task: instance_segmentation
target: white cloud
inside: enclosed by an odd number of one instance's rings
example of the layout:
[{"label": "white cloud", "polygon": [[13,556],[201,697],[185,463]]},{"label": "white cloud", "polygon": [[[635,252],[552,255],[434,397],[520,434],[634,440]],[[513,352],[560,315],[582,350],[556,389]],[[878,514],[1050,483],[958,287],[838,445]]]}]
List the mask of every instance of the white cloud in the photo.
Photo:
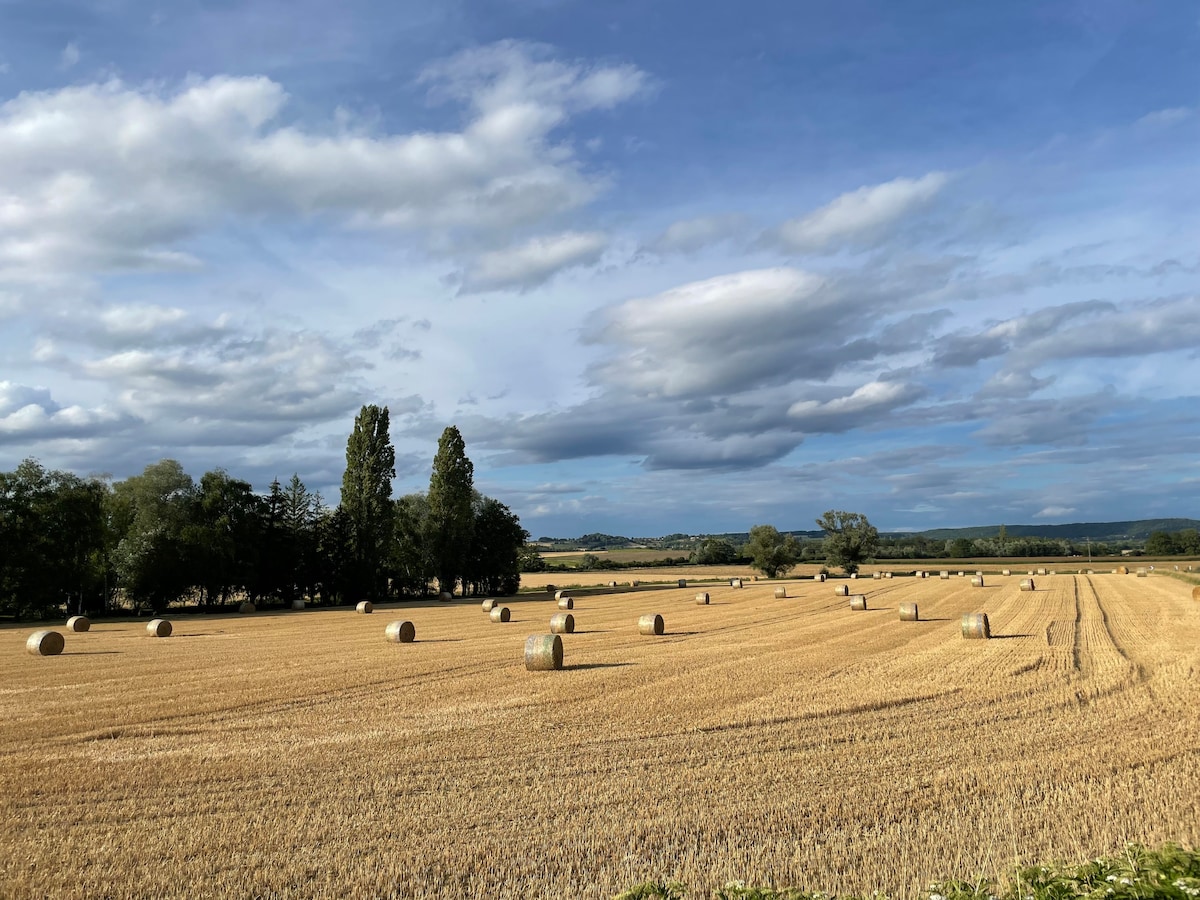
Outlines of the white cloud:
[{"label": "white cloud", "polygon": [[72,41],[65,46],[60,55],[60,68],[67,69],[74,67],[79,61],[81,56],[77,41]]},{"label": "white cloud", "polygon": [[657,254],[678,253],[691,253],[733,237],[748,230],[748,221],[745,216],[733,214],[696,217],[674,222],[659,235],[647,242],[644,249]]},{"label": "white cloud", "polygon": [[65,269],[89,273],[114,269],[195,267],[198,261],[180,246],[182,241],[233,216],[249,220],[327,214],[353,225],[434,231],[452,229],[510,231],[589,202],[604,186],[604,179],[585,175],[568,144],[553,141],[551,134],[573,114],[612,107],[644,89],[647,77],[632,66],[588,66],[545,59],[544,51],[511,42],[462,54],[430,68],[423,78],[434,94],[468,103],[471,113],[460,131],[387,134],[309,129],[282,121],[288,98],[283,86],[264,77],[218,77],[191,80],[175,90],[160,84],[130,86],[118,81],[21,94],[0,106],[0,280],[40,282]]},{"label": "white cloud", "polygon": [[1055,506],[1047,506],[1038,512],[1033,514],[1033,518],[1060,518],[1074,513],[1077,511],[1075,507]]},{"label": "white cloud", "polygon": [[776,238],[787,248],[801,252],[833,252],[845,247],[868,246],[878,241],[889,226],[929,203],[949,181],[949,176],[942,172],[931,172],[917,179],[901,178],[874,186],[866,186],[841,195],[826,205],[801,218],[786,221],[776,229]]},{"label": "white cloud", "polygon": [[462,288],[465,293],[507,289],[528,290],[544,283],[564,269],[597,263],[609,244],[609,237],[601,232],[566,232],[561,234],[535,237],[518,246],[482,254],[467,269],[464,275]]},{"label": "white cloud", "polygon": [[833,432],[844,431],[867,424],[871,421],[897,408],[910,404],[925,392],[920,386],[898,382],[872,381],[858,387],[849,394],[826,401],[805,400],[794,402],[788,410],[788,416],[799,424],[801,428]]},{"label": "white cloud", "polygon": [[1195,110],[1188,107],[1172,107],[1158,110],[1147,114],[1138,119],[1135,124],[1139,126],[1154,127],[1169,127],[1180,123],[1190,118],[1194,115]]}]

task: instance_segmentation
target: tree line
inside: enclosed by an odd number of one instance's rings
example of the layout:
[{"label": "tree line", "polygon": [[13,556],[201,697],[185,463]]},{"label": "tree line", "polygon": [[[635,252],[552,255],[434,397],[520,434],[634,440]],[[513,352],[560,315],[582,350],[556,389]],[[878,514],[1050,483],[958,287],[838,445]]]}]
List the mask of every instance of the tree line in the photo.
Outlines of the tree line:
[{"label": "tree line", "polygon": [[37,460],[27,459],[10,472],[0,472],[0,615],[29,619],[72,614],[96,615],[130,609],[160,612],[181,601],[211,612],[244,599],[260,604],[290,605],[295,600],[331,605],[427,594],[432,588],[469,595],[514,593],[519,586],[519,555],[528,535],[507,505],[479,493],[473,486],[473,467],[457,427],[447,427],[439,440],[428,491],[391,498],[394,461],[387,407],[363,406],[348,438],[340,504],[331,508],[295,474],[285,483],[273,481],[264,495],[220,468],[204,473],[197,483],[175,459],[148,464],[142,473],[117,482],[44,468]]}]

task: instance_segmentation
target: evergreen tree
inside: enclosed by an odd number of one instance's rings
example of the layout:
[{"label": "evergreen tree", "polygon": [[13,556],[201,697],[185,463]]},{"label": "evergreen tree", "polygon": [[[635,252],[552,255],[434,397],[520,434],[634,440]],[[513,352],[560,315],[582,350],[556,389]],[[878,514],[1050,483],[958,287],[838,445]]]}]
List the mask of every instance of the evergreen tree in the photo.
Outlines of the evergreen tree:
[{"label": "evergreen tree", "polygon": [[428,495],[428,516],[426,522],[426,547],[441,590],[452,592],[465,571],[473,533],[473,465],[465,453],[465,442],[456,426],[448,426],[442,434],[434,460]]},{"label": "evergreen tree", "polygon": [[391,502],[392,480],[395,476],[395,452],[390,442],[388,408],[365,404],[355,420],[354,429],[348,439],[346,453],[346,469],[343,475],[341,505],[349,521],[352,562],[348,587],[358,596],[378,597],[386,592],[386,563],[392,537],[393,507]]}]

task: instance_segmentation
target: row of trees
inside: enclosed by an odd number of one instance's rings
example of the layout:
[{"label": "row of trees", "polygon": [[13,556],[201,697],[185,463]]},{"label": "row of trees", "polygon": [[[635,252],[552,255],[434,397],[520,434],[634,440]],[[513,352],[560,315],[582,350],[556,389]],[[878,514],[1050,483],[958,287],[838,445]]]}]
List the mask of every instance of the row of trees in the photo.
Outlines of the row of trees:
[{"label": "row of trees", "polygon": [[1177,555],[1200,556],[1200,533],[1195,529],[1185,529],[1174,533],[1159,531],[1152,532],[1149,536],[1145,546],[1145,554],[1157,556]]},{"label": "row of trees", "polygon": [[363,406],[348,440],[340,505],[330,508],[295,475],[285,484],[275,481],[264,496],[219,468],[206,473],[197,482],[170,458],[150,465],[140,474],[116,483],[43,468],[36,460],[25,460],[12,472],[0,472],[0,614],[28,618],[75,613],[97,614],[127,605],[157,611],[181,599],[208,610],[245,598],[255,602],[287,604],[301,598],[328,604],[426,593],[435,582],[439,590],[478,594],[514,593],[519,585],[519,554],[527,535],[509,507],[473,489],[473,468],[457,428],[447,428],[440,439],[428,492],[391,499],[394,459],[386,407]]},{"label": "row of trees", "polygon": [[[826,564],[849,573],[857,572],[862,564],[874,556],[879,538],[877,529],[860,513],[830,510],[815,521],[826,534],[821,546]],[[759,525],[751,528],[744,555],[750,558],[751,565],[770,578],[786,575],[803,557],[802,545],[792,534],[783,535],[772,525]],[[707,558],[727,556],[728,551],[719,545],[729,543],[724,541],[706,542],[698,550]],[[733,560],[725,559],[713,559],[718,564]]]}]

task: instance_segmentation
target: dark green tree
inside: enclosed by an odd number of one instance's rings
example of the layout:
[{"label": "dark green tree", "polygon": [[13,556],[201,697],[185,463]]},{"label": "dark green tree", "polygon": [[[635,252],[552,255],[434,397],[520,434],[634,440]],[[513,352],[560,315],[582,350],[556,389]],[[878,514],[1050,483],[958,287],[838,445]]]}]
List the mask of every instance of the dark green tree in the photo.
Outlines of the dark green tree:
[{"label": "dark green tree", "polygon": [[391,550],[393,507],[391,502],[392,480],[395,476],[395,453],[389,438],[389,415],[387,407],[364,405],[355,420],[353,431],[347,440],[346,467],[343,477],[340,506],[348,518],[350,526],[352,565],[348,587],[357,596],[375,598],[386,594],[386,562]]},{"label": "dark green tree", "polygon": [[196,491],[193,480],[176,460],[165,459],[146,467],[141,475],[131,477],[114,485],[110,500],[110,526],[117,538],[113,556],[122,592],[136,605],[144,605],[159,613],[170,603],[182,598],[190,592],[193,584],[186,530],[192,520]]},{"label": "dark green tree", "polygon": [[190,581],[202,589],[201,603],[226,604],[235,593],[244,592],[252,598],[257,598],[260,551],[263,546],[263,527],[266,502],[254,493],[249,482],[232,478],[221,468],[203,474],[195,499],[195,507],[184,529],[185,552],[192,571]]},{"label": "dark green tree", "polygon": [[826,533],[824,544],[828,565],[838,567],[848,574],[857,572],[861,564],[873,556],[879,541],[878,531],[869,522],[865,516],[859,513],[829,510],[816,520],[816,524]]},{"label": "dark green tree", "polygon": [[422,595],[428,593],[430,581],[434,576],[432,557],[426,545],[428,534],[429,504],[426,495],[418,492],[402,496],[394,502],[395,516],[393,547],[390,566],[395,590],[400,593],[410,595]]},{"label": "dark green tree", "polygon": [[732,543],[726,540],[714,538],[705,538],[691,555],[690,562],[702,565],[724,565],[734,562],[738,557],[738,550]]},{"label": "dark green tree", "polygon": [[426,523],[426,544],[441,591],[453,592],[465,569],[470,551],[474,523],[473,506],[473,465],[466,455],[464,441],[457,427],[448,426],[442,434],[434,460],[428,495],[429,514]]},{"label": "dark green tree", "polygon": [[1173,555],[1181,552],[1174,536],[1170,533],[1162,531],[1153,531],[1146,540],[1145,551],[1146,555],[1157,556]]},{"label": "dark green tree", "polygon": [[526,543],[518,550],[519,563],[521,572],[541,572],[547,570],[547,564],[538,547]]},{"label": "dark green tree", "polygon": [[68,472],[47,471],[34,459],[26,459],[11,473],[0,473],[0,611],[23,618],[97,611],[107,605],[106,574],[107,557],[104,509],[108,488],[98,479],[82,479]]},{"label": "dark green tree", "polygon": [[757,525],[750,529],[748,542],[745,549],[746,554],[752,559],[751,565],[762,572],[769,578],[785,575],[795,566],[800,556],[800,545],[792,535],[783,535],[772,525]]},{"label": "dark green tree", "polygon": [[476,493],[472,542],[463,578],[464,592],[474,595],[508,595],[516,593],[520,583],[520,551],[529,535],[521,525],[519,519],[505,504]]}]

